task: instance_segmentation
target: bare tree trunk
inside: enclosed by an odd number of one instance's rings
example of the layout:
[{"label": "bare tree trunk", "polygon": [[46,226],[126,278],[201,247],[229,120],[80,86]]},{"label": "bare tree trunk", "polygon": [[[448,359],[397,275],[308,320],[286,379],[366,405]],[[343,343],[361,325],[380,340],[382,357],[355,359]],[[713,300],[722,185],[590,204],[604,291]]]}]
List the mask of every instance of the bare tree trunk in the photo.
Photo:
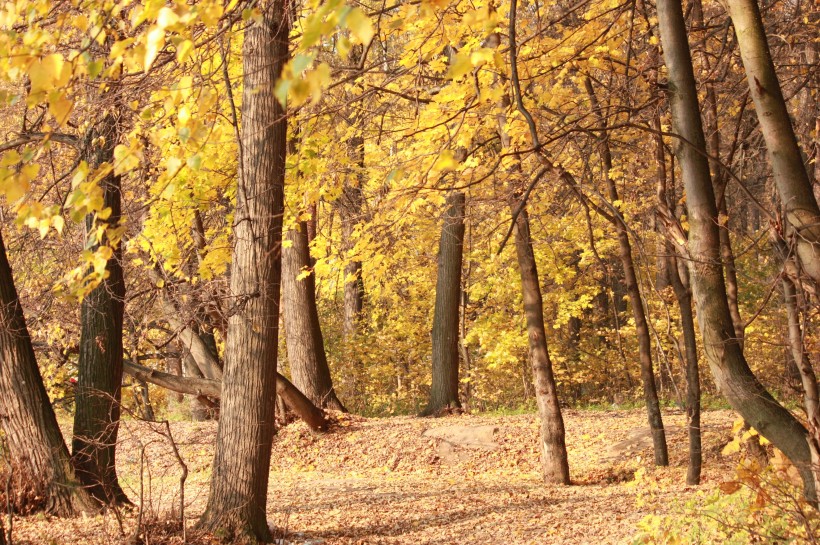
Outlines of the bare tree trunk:
[{"label": "bare tree trunk", "polygon": [[757,0],[727,0],[726,5],[734,26],[753,102],[767,148],[776,186],[785,210],[785,219],[788,224],[787,235],[794,234],[793,241],[803,269],[816,283],[820,283],[820,209],[814,196],[811,182],[802,159],[799,147],[772,60],[767,41]]},{"label": "bare tree trunk", "polygon": [[[129,502],[119,484],[116,471],[115,458],[120,413],[123,349],[123,323],[125,287],[121,258],[122,254],[119,242],[112,243],[107,237],[93,248],[103,245],[116,245],[106,265],[106,278],[83,299],[81,312],[82,322],[79,351],[78,376],[72,446],[72,457],[78,478],[93,496],[105,504]],[[100,223],[106,223],[110,229],[116,227],[121,219],[121,198],[120,177],[111,172],[101,182],[104,206],[112,211],[106,220],[99,220],[93,215],[86,217],[86,233],[89,238]],[[92,140],[103,142],[97,145],[91,144],[91,156],[88,161],[95,168],[104,163],[114,163],[114,148],[117,143],[117,121],[113,113],[108,113],[92,135]]]},{"label": "bare tree trunk", "polygon": [[[543,313],[543,304],[536,263],[530,235],[529,218],[526,209],[522,209],[516,218],[515,243],[522,284],[522,291],[529,343],[529,348],[536,399],[541,424],[540,431],[543,478],[547,483],[562,484],[570,484],[569,466],[565,442],[565,430],[547,343]],[[515,212],[519,205],[519,200],[514,197],[511,201],[511,209]]]},{"label": "bare tree trunk", "polygon": [[748,366],[735,334],[727,300],[720,251],[717,208],[707,160],[704,154],[705,145],[692,63],[680,0],[657,0],[661,39],[669,76],[670,102],[674,129],[686,142],[678,142],[677,153],[681,166],[683,182],[687,197],[690,230],[685,249],[688,253],[692,284],[705,353],[717,385],[733,407],[765,437],[788,456],[801,473],[807,498],[816,502],[816,489],[811,465],[812,459],[806,430],[793,415],[779,404],[759,382]]},{"label": "bare tree trunk", "polygon": [[[649,426],[652,433],[655,464],[659,466],[668,466],[668,452],[665,433],[655,380],[650,332],[644,308],[644,303],[637,277],[629,238],[624,217],[617,208],[614,208],[612,224],[616,231],[619,245],[619,256],[624,272],[624,280],[631,305],[637,333],[642,382]],[[610,201],[614,203],[619,200],[617,188],[614,181],[609,174],[613,165],[606,129],[606,120],[595,95],[591,80],[587,78],[585,83],[592,105],[603,128],[600,143],[600,152],[603,165],[603,177],[607,185]]]},{"label": "bare tree trunk", "polygon": [[36,491],[46,497],[46,511],[59,516],[70,516],[96,511],[99,505],[76,479],[68,451],[41,377],[6,253],[4,242],[0,232],[0,423],[5,434],[12,466],[30,482]]},{"label": "bare tree trunk", "polygon": [[432,333],[432,382],[429,402],[422,415],[434,415],[447,408],[460,408],[459,393],[459,301],[461,290],[461,271],[463,258],[465,195],[460,192],[451,192],[447,197],[446,207],[439,246],[435,309]]},{"label": "bare tree trunk", "polygon": [[270,541],[272,537],[266,519],[266,510],[271,449],[275,426],[275,404],[280,286],[283,202],[287,138],[287,114],[274,95],[275,84],[288,57],[288,6],[281,0],[271,0],[260,4],[261,18],[247,26],[243,47],[244,92],[242,104],[241,164],[234,225],[235,241],[232,260],[231,293],[237,309],[229,318],[219,426],[208,504],[199,524],[203,529],[228,535],[238,542]]},{"label": "bare tree trunk", "polygon": [[[315,296],[314,275],[310,268],[310,257],[307,234],[307,223],[301,222],[298,230],[289,230],[286,236],[291,245],[283,250],[282,258],[284,321],[289,363],[294,384],[315,404],[320,407],[346,411],[335,392],[326,356]],[[308,277],[298,279],[299,275],[308,272]]]}]

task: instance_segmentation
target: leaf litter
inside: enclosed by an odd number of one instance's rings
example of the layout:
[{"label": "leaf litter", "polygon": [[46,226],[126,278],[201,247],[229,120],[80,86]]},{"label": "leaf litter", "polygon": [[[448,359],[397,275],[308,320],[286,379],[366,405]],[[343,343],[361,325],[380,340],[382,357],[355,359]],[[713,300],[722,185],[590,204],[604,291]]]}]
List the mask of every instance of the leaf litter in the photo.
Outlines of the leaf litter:
[{"label": "leaf litter", "polygon": [[[687,456],[685,414],[671,409],[664,414],[670,453],[670,467],[654,469],[651,443],[643,410],[582,411],[564,410],[567,443],[573,487],[544,485],[539,476],[538,421],[533,414],[511,416],[457,415],[434,418],[398,417],[371,419],[334,412],[331,433],[315,434],[299,421],[280,430],[274,442],[269,483],[268,520],[281,544],[520,544],[573,543],[615,544],[632,542],[637,522],[647,514],[665,514],[673,500],[698,489],[684,485]],[[14,518],[14,542],[47,545],[67,543],[110,544],[182,543],[179,515],[179,480],[181,469],[166,438],[157,432],[162,426],[143,422],[123,421],[117,467],[122,485],[136,507],[114,513],[68,520],[36,515]],[[190,543],[218,543],[215,538],[197,534],[193,528],[206,503],[217,423],[172,423],[172,433],[190,473],[185,486],[185,521]],[[734,414],[729,411],[708,411],[703,414],[704,487],[713,488],[732,475],[734,460],[720,456],[722,448],[730,439]],[[636,502],[636,487],[630,483],[638,468],[645,468],[658,483],[653,502]],[[143,513],[139,539],[134,538],[140,505]]]}]

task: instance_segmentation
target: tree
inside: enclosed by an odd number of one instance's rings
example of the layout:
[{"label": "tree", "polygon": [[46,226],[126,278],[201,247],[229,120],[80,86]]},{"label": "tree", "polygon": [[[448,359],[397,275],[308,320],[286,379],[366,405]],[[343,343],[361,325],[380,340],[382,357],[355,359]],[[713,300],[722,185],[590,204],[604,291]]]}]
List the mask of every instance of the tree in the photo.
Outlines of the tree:
[{"label": "tree", "polygon": [[266,519],[268,478],[274,423],[281,261],[281,247],[285,164],[287,148],[287,114],[273,94],[277,79],[288,56],[288,4],[280,0],[271,0],[258,5],[262,16],[247,27],[243,47],[244,89],[243,93],[239,183],[234,224],[234,243],[231,278],[231,295],[236,309],[229,319],[220,421],[208,503],[199,525],[204,529],[225,532],[241,542],[270,541],[271,536]]},{"label": "tree", "polygon": [[98,505],[86,489],[81,487],[76,475],[53,409],[42,380],[9,263],[4,242],[0,232],[0,412],[0,421],[7,440],[11,462],[17,471],[22,471],[33,487],[46,498],[46,512],[62,516],[72,516],[97,510]]},{"label": "tree", "polygon": [[768,152],[775,183],[785,211],[784,215],[787,225],[787,236],[792,240],[802,270],[816,283],[820,283],[820,209],[814,195],[811,182],[805,167],[768,46],[759,7],[756,0],[730,0],[725,3],[733,24],[750,91]]},{"label": "tree", "polygon": [[335,392],[326,355],[316,302],[315,289],[315,276],[310,269],[310,255],[306,222],[300,222],[297,229],[292,229],[287,232],[286,238],[290,243],[289,247],[284,248],[282,258],[283,309],[288,358],[294,385],[316,405],[320,407],[346,411]]},{"label": "tree", "polygon": [[[112,234],[117,233],[121,217],[121,178],[111,170],[100,183],[103,191],[104,206],[111,212],[106,219],[100,219],[101,215],[91,214],[86,217],[86,231],[91,247],[108,246],[112,253],[105,266],[107,276],[82,301],[82,327],[80,339],[77,386],[72,446],[72,456],[78,476],[94,497],[106,504],[128,501],[118,482],[115,461],[120,412],[123,356],[123,317],[125,301],[125,285],[121,261],[122,255],[119,240],[112,240]],[[109,111],[90,135],[89,142],[90,150],[89,165],[95,169],[114,163],[114,150],[118,139],[117,118]],[[94,240],[99,236],[98,223],[107,225],[102,240]]]},{"label": "tree", "polygon": [[[650,333],[642,296],[635,267],[625,217],[613,204],[613,212],[606,215],[616,230],[619,247],[619,256],[624,272],[624,280],[631,304],[638,340],[641,375],[648,420],[652,434],[655,464],[659,466],[668,466],[668,453],[665,434],[655,380]],[[603,115],[590,78],[585,78],[585,85],[590,101],[602,128],[599,148],[603,165],[602,174],[605,181],[610,201],[614,203],[620,200],[616,184],[610,173],[613,169],[612,154],[608,143],[607,122]]]},{"label": "tree", "polygon": [[674,129],[681,141],[676,144],[676,153],[681,165],[683,183],[687,198],[689,236],[682,250],[686,251],[705,354],[718,387],[729,402],[750,424],[788,456],[800,472],[804,484],[806,497],[816,502],[816,488],[811,464],[812,459],[806,430],[789,411],[780,405],[762,385],[749,367],[735,334],[728,304],[721,259],[717,209],[708,163],[691,57],[680,0],[657,0],[660,32],[669,79],[670,103]]},{"label": "tree", "polygon": [[435,308],[432,332],[432,382],[429,402],[421,415],[430,416],[449,408],[460,408],[459,392],[459,317],[464,235],[465,194],[460,192],[452,192],[447,195],[446,206],[439,245]]},{"label": "tree", "polygon": [[530,359],[540,422],[540,436],[543,477],[546,482],[557,484],[570,484],[569,466],[565,442],[565,432],[546,336],[543,314],[543,304],[538,277],[538,273],[530,235],[528,213],[518,198],[513,198],[511,202],[513,214],[518,210],[515,226],[515,243],[522,285],[522,292],[529,344]]}]

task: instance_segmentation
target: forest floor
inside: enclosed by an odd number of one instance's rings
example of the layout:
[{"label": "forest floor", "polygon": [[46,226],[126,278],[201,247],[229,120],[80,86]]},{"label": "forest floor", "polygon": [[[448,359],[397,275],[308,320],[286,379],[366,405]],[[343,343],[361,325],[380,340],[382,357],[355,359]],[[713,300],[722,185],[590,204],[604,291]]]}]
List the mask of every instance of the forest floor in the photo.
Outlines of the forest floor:
[{"label": "forest floor", "polygon": [[[664,413],[672,465],[658,469],[652,467],[652,448],[643,410],[566,411],[565,416],[570,467],[574,487],[546,486],[539,480],[538,425],[535,414],[509,416],[459,415],[430,419],[403,417],[372,419],[338,414],[332,433],[313,434],[299,421],[283,428],[275,440],[270,477],[268,519],[283,544],[542,544],[575,543],[615,544],[632,542],[637,523],[646,515],[670,513],[676,499],[732,479],[734,461],[719,454],[730,438],[734,414],[729,411],[709,411],[703,415],[704,477],[701,487],[685,487],[687,445],[684,414],[673,409]],[[178,516],[180,467],[167,438],[162,435],[164,425],[127,421],[122,426],[118,465],[121,482],[134,503],[142,506],[143,544],[182,543]],[[65,521],[38,515],[14,519],[14,543],[51,544],[75,543],[102,544],[139,542],[122,536],[134,536],[138,509],[112,514]],[[170,429],[189,472],[185,488],[185,518],[191,543],[213,543],[191,530],[206,503],[217,424],[207,423],[172,423]],[[637,501],[638,488],[633,481],[635,471],[644,466],[658,487],[649,503]]]}]

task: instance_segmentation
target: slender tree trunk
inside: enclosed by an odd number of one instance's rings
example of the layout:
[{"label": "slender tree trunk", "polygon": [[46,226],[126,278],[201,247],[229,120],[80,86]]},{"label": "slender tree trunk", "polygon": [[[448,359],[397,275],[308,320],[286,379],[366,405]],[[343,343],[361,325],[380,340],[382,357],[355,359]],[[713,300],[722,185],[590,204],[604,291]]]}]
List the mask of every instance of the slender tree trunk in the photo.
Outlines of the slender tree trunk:
[{"label": "slender tree trunk", "polygon": [[717,208],[707,160],[703,153],[705,146],[696,86],[680,0],[657,0],[661,39],[669,76],[670,102],[674,129],[686,142],[678,142],[677,153],[681,166],[683,182],[686,193],[690,228],[687,246],[692,285],[705,353],[717,385],[734,409],[787,456],[801,473],[807,498],[816,502],[816,489],[811,465],[812,459],[806,430],[793,415],[779,404],[759,382],[748,366],[735,334],[727,300],[720,251]]},{"label": "slender tree trunk", "polygon": [[[541,424],[540,431],[543,478],[547,483],[562,484],[570,484],[569,466],[565,442],[565,430],[547,343],[543,312],[543,304],[536,263],[531,239],[527,209],[522,209],[516,218],[515,243],[522,284],[522,291],[529,343],[529,350],[537,405]],[[514,212],[518,207],[519,200],[514,197],[511,201],[511,208]]]},{"label": "slender tree trunk", "polygon": [[465,194],[460,192],[451,192],[447,197],[446,210],[441,234],[438,258],[438,270],[432,339],[432,382],[429,403],[421,415],[434,415],[447,408],[460,408],[459,393],[459,316],[464,234]]},{"label": "slender tree trunk", "polygon": [[788,321],[788,339],[792,357],[799,370],[804,394],[804,407],[807,417],[809,436],[813,446],[812,453],[813,457],[812,461],[815,468],[820,467],[820,430],[820,394],[816,375],[804,347],[803,334],[798,303],[799,299],[798,292],[791,279],[784,275],[782,281]]},{"label": "slender tree trunk", "polygon": [[[668,466],[668,451],[659,400],[655,381],[650,332],[644,308],[644,304],[637,277],[629,238],[624,217],[617,208],[613,214],[615,221],[612,222],[617,234],[619,246],[619,256],[624,272],[624,280],[631,305],[637,333],[641,374],[648,420],[652,434],[655,464],[659,466]],[[595,95],[591,80],[587,78],[585,83],[592,105],[603,128],[600,143],[600,150],[603,166],[603,177],[607,185],[610,201],[614,203],[619,200],[617,187],[610,174],[613,164],[606,131],[606,120]]]},{"label": "slender tree trunk", "polygon": [[788,233],[794,232],[794,244],[803,269],[816,283],[820,283],[820,209],[814,196],[811,182],[805,167],[770,53],[757,0],[727,0],[726,5],[734,26],[747,79],[762,133],[766,143],[776,186],[785,210],[785,219],[789,225]]},{"label": "slender tree trunk", "polygon": [[[674,245],[670,239],[673,235],[669,233],[669,237],[665,242],[668,256],[666,270],[678,304],[684,340],[685,373],[687,386],[686,401],[687,424],[689,448],[689,456],[686,481],[689,485],[699,485],[702,467],[702,439],[700,422],[701,399],[699,369],[694,318],[692,307],[692,295],[687,268],[678,266],[682,256],[675,253]],[[667,187],[666,156],[661,131],[660,111],[654,116],[653,123],[655,128],[657,195],[659,208],[667,210],[671,217],[674,204],[675,187]]]},{"label": "slender tree trunk", "polygon": [[[83,299],[81,313],[82,324],[79,349],[78,376],[72,446],[72,456],[78,478],[94,497],[106,504],[129,502],[119,484],[116,471],[115,458],[120,412],[123,351],[123,323],[125,288],[121,258],[122,254],[119,241],[110,241],[107,237],[100,244],[112,246],[113,253],[106,265],[106,278]],[[86,217],[86,234],[91,238],[99,223],[106,223],[110,229],[116,227],[121,219],[121,198],[120,177],[110,172],[101,182],[105,207],[112,210],[107,220],[101,221],[92,216]],[[114,163],[114,148],[117,143],[117,121],[113,113],[108,113],[93,134],[93,140],[103,142],[98,145],[92,144],[92,154],[89,163],[95,168],[104,163]]]},{"label": "slender tree trunk", "polygon": [[[362,218],[362,210],[364,202],[365,164],[365,151],[362,130],[363,123],[358,111],[350,115],[349,123],[357,133],[347,141],[348,158],[353,166],[345,178],[342,195],[338,203],[342,232],[342,251],[348,261],[344,271],[344,312],[343,331],[346,340],[355,336],[359,330],[364,297],[364,284],[362,274],[362,263],[357,259],[350,259],[350,254],[355,244],[354,237],[355,228]],[[350,65],[356,70],[364,53],[363,45],[353,45],[350,54]]]},{"label": "slender tree trunk", "polygon": [[[313,403],[320,407],[346,411],[335,393],[325,351],[323,338],[316,304],[313,272],[309,270],[310,262],[306,222],[300,222],[298,230],[289,230],[286,236],[291,245],[283,250],[282,258],[284,321],[288,356],[293,382]],[[298,278],[306,269],[309,274],[303,279]]]},{"label": "slender tree trunk", "polygon": [[270,0],[260,4],[261,18],[247,26],[243,48],[244,94],[242,103],[241,166],[234,224],[235,239],[232,262],[231,293],[238,309],[230,318],[226,343],[226,356],[221,396],[221,411],[209,498],[199,526],[210,531],[224,533],[238,542],[271,541],[271,534],[265,517],[272,440],[275,430],[275,404],[280,286],[283,202],[287,137],[287,113],[274,96],[275,83],[288,56],[288,23],[287,4],[281,0]]},{"label": "slender tree trunk", "polygon": [[70,516],[97,510],[98,504],[77,480],[68,451],[41,377],[6,253],[4,242],[0,232],[0,423],[5,434],[11,463],[14,470],[20,472],[46,500],[46,511],[59,516]]}]

